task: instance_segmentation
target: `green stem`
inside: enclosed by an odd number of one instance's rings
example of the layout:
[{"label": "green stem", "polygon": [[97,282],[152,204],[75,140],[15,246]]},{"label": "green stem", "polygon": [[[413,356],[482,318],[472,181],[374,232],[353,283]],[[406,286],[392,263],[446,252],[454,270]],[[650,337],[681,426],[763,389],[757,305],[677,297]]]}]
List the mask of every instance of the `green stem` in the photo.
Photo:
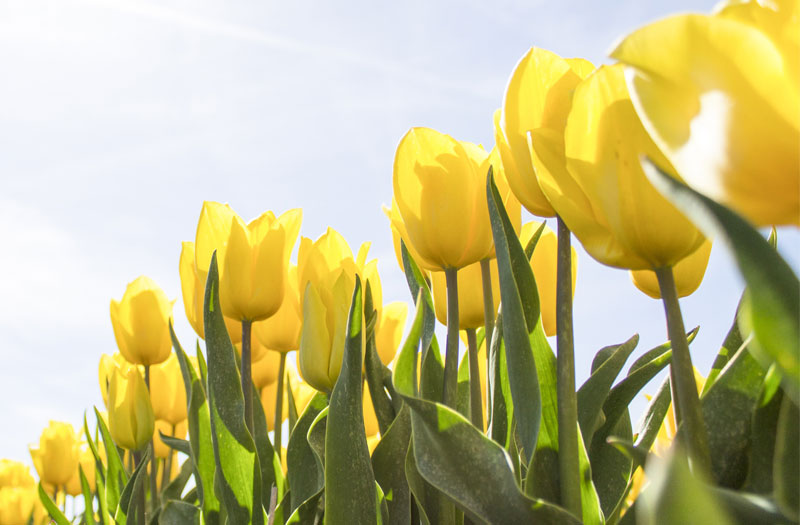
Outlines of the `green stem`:
[{"label": "green stem", "polygon": [[676,424],[686,427],[681,434],[694,470],[709,472],[711,462],[706,429],[702,413],[687,339],[677,294],[672,267],[663,267],[655,270],[665,310],[668,333],[672,348],[672,361],[670,367],[670,376],[673,405],[676,416]]},{"label": "green stem", "polygon": [[577,517],[582,516],[578,440],[577,397],[575,389],[575,372],[572,306],[572,270],[571,233],[561,218],[557,216],[558,234],[557,263],[557,298],[556,302],[557,328],[557,394],[558,416],[559,474],[562,505]]},{"label": "green stem", "polygon": [[[155,457],[155,453],[153,439],[151,438],[148,445],[150,452],[151,461],[150,462],[150,483],[151,505],[151,509],[155,510],[158,506],[157,470],[157,463]],[[144,365],[145,373],[145,382],[149,393],[150,391],[150,365]]]},{"label": "green stem", "polygon": [[[491,362],[490,352],[492,344],[492,339],[495,322],[495,317],[496,311],[494,305],[493,292],[491,280],[491,267],[489,259],[485,259],[480,262],[481,268],[484,315],[485,341],[487,368],[487,379],[491,368],[490,364]],[[487,423],[491,418],[491,411],[492,407],[489,394],[487,396]]]},{"label": "green stem", "polygon": [[244,319],[242,323],[241,367],[241,386],[244,397],[245,420],[248,431],[253,435],[254,422],[252,392],[251,351],[251,331],[252,323],[250,320]]},{"label": "green stem", "polygon": [[474,426],[483,431],[483,421],[481,391],[478,356],[476,330],[471,328],[466,330],[468,342],[468,355],[470,395],[471,419]]},{"label": "green stem", "polygon": [[[170,481],[171,467],[173,459],[174,451],[170,449],[164,465],[164,469],[162,473],[162,477],[161,488],[164,489]],[[176,430],[176,425],[172,425],[171,436],[175,436]]]},{"label": "green stem", "polygon": [[446,279],[447,297],[447,328],[445,362],[443,384],[443,403],[447,406],[455,409],[456,405],[457,391],[458,357],[459,337],[458,338],[459,326],[458,295],[457,268],[449,268],[444,271]]},{"label": "green stem", "polygon": [[279,367],[276,397],[275,416],[273,431],[274,429],[274,436],[275,450],[280,459],[282,456],[281,450],[282,432],[282,411],[285,369],[286,359],[286,352],[281,352]]}]

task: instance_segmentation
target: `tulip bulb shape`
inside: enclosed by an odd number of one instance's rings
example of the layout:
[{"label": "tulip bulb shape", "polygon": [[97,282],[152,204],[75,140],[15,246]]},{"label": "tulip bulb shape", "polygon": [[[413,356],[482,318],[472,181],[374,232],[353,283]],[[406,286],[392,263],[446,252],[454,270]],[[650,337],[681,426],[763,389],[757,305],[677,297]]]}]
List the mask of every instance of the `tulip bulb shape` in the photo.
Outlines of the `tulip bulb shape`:
[{"label": "tulip bulb shape", "polygon": [[31,447],[30,452],[33,462],[42,483],[61,488],[68,482],[78,468],[79,456],[77,436],[71,424],[62,422],[50,421],[48,427],[44,429],[41,435],[38,448]]},{"label": "tulip bulb shape", "polygon": [[[710,240],[706,240],[696,251],[677,263],[673,269],[673,273],[678,297],[685,297],[695,292],[702,282],[709,260],[712,244]],[[630,272],[632,282],[638,289],[653,299],[661,299],[661,291],[655,273],[649,270],[639,270]]]},{"label": "tulip bulb shape", "polygon": [[170,355],[172,346],[169,331],[169,325],[171,321],[173,304],[153,280],[144,276],[140,276],[128,285],[121,301],[112,300],[110,309],[112,325],[118,348],[127,361],[133,364],[152,365],[162,362]]},{"label": "tulip bulb shape", "polygon": [[149,393],[142,377],[137,369],[133,368],[124,373],[116,369],[112,375],[109,390],[109,429],[112,437],[117,445],[132,451],[142,450],[148,443],[153,434],[155,421]]},{"label": "tulip bulb shape", "polygon": [[740,212],[757,225],[800,225],[800,37],[800,20],[796,1],[768,2],[750,1],[722,2],[713,15],[686,14],[669,17],[636,30],[621,41],[610,55],[629,66],[627,78],[633,104],[646,130],[683,179],[702,193]]},{"label": "tulip bulb shape", "polygon": [[195,265],[199,276],[205,281],[213,252],[216,250],[220,276],[220,298],[223,315],[239,321],[245,320],[256,321],[265,319],[277,312],[283,300],[290,254],[298,236],[303,212],[299,209],[290,210],[277,218],[270,210],[247,224],[227,205],[214,202],[204,202],[198,224],[195,245]]}]

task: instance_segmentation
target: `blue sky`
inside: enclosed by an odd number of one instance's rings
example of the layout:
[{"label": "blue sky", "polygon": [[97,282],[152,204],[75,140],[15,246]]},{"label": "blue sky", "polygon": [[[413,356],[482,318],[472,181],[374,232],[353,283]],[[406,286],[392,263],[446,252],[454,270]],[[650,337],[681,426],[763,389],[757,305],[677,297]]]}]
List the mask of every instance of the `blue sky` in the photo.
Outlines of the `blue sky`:
[{"label": "blue sky", "polygon": [[[380,206],[391,202],[392,161],[396,144],[410,126],[425,126],[492,147],[492,113],[501,103],[507,79],[518,59],[534,44],[567,56],[584,56],[599,65],[615,39],[650,20],[679,11],[709,11],[713,2],[621,1],[610,6],[578,1],[308,2],[173,0],[3,0],[0,4],[0,230],[3,252],[0,262],[0,364],[0,421],[15,431],[0,433],[0,457],[29,460],[27,450],[50,418],[80,423],[84,410],[101,404],[96,371],[100,355],[116,350],[109,315],[109,300],[121,297],[127,283],[143,273],[154,278],[176,302],[174,313],[179,336],[188,346],[196,339],[184,316],[177,268],[181,241],[192,240],[203,199],[227,202],[247,220],[270,208],[279,213],[294,207],[305,208],[302,235],[316,238],[330,225],[342,233],[355,250],[361,242],[372,241],[372,255],[379,258],[385,301],[410,299],[392,251],[390,231]],[[626,272],[600,266],[581,252],[575,303],[578,381],[585,379],[595,350],[641,333],[640,352],[666,339],[662,306],[632,287]],[[707,370],[730,323],[741,288],[727,254],[715,246],[706,282],[683,304],[687,327],[702,325],[693,350],[699,369]],[[797,248],[789,255],[797,267]]]}]

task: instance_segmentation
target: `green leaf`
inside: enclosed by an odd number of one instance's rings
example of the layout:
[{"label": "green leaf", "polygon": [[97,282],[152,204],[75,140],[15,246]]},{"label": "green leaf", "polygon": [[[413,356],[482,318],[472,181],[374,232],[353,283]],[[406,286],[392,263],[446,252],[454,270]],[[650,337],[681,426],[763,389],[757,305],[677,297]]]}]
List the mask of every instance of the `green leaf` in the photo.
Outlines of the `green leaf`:
[{"label": "green leaf", "polygon": [[289,438],[287,449],[287,474],[290,490],[289,494],[290,500],[289,514],[293,514],[303,503],[321,492],[324,485],[324,472],[309,444],[307,438],[308,431],[315,419],[327,406],[327,395],[318,391],[313,397],[299,418]]},{"label": "green leaf", "polygon": [[[150,452],[148,447],[143,454],[139,462],[123,490],[120,496],[119,504],[116,510],[114,517],[115,522],[121,525],[130,521],[130,523],[137,523],[139,508],[135,503],[145,489],[145,483],[147,479],[147,466],[150,460]],[[143,513],[145,509],[141,509]]]},{"label": "green leaf", "polygon": [[406,279],[413,298],[416,304],[421,293],[422,299],[425,304],[422,332],[420,347],[423,353],[422,361],[425,362],[425,355],[434,338],[435,325],[436,321],[433,301],[429,285],[420,269],[411,256],[403,241],[401,241],[401,252]]},{"label": "green leaf", "polygon": [[265,413],[261,401],[261,396],[253,384],[254,438],[259,459],[261,470],[262,504],[265,509],[270,509],[271,492],[274,485],[277,489],[278,499],[282,499],[286,489],[284,476],[279,456],[274,449],[268,435],[268,428]]},{"label": "green leaf", "polygon": [[179,500],[169,500],[163,507],[159,519],[159,524],[168,525],[200,524],[201,513],[199,508],[195,506]]},{"label": "green leaf", "polygon": [[307,441],[317,460],[317,464],[324,470],[325,466],[325,446],[327,431],[327,419],[329,406],[326,406],[316,417],[310,426],[307,435]]},{"label": "green leaf", "polygon": [[[378,424],[380,433],[384,435],[395,416],[395,412],[390,399],[384,387],[383,380],[386,374],[391,372],[382,363],[376,349],[374,329],[367,333],[365,360],[365,366],[367,385]],[[367,281],[365,297],[365,312],[369,311],[373,319],[377,317],[377,312],[373,310],[370,283]]]},{"label": "green leaf", "polygon": [[728,332],[720,350],[715,359],[703,386],[700,396],[702,398],[714,383],[722,370],[731,358],[743,344],[743,339],[739,327],[738,319],[742,300],[741,298],[737,308],[732,325]]},{"label": "green leaf", "polygon": [[590,464],[588,456],[581,433],[579,425],[577,431],[579,446],[578,454],[579,462],[581,500],[582,520],[584,524],[591,524],[600,525],[605,523],[604,515],[601,506],[600,498],[593,482],[592,468]]},{"label": "green leaf", "polygon": [[411,437],[411,420],[409,407],[405,404],[386,432],[382,434],[382,438],[374,450],[371,459],[376,480],[383,490],[387,501],[389,517],[388,523],[392,525],[411,524],[411,496],[405,472],[405,461]]},{"label": "green leaf", "polygon": [[264,512],[261,501],[261,471],[255,443],[245,424],[244,415],[244,400],[236,364],[235,351],[228,334],[221,311],[219,295],[219,275],[215,251],[212,256],[206,288],[204,304],[204,320],[208,361],[208,394],[212,440],[216,464],[215,487],[230,522],[262,525]]},{"label": "green leaf", "polygon": [[159,430],[159,435],[161,440],[170,448],[176,451],[191,456],[191,446],[189,441],[171,436],[165,434]]},{"label": "green leaf", "polygon": [[93,493],[86,477],[84,473],[82,465],[79,464],[79,474],[82,493],[84,500],[84,507],[85,509],[83,523],[87,525],[94,525],[95,523],[93,510]]},{"label": "green leaf", "polygon": [[[621,499],[624,499],[632,470],[632,459],[611,443],[607,442],[593,451],[593,455],[590,457],[592,470],[592,480],[596,489],[604,516],[610,519]],[[611,431],[610,436],[607,440],[620,439],[630,442],[632,438],[632,428],[629,413],[626,411]]]},{"label": "green leaf", "polygon": [[679,454],[672,454],[665,458],[652,457],[648,462],[646,472],[650,483],[637,500],[636,518],[639,522],[656,525],[669,525],[689,523],[722,525],[731,525],[733,522],[712,489],[706,484],[690,473],[686,457]]},{"label": "green leaf", "polygon": [[106,453],[107,468],[105,479],[105,493],[106,507],[110,512],[116,510],[119,503],[120,497],[123,488],[128,481],[128,476],[121,459],[118,448],[114,442],[104,421],[96,407],[95,413]]},{"label": "green leaf", "polygon": [[[221,504],[214,490],[214,479],[216,467],[211,429],[209,406],[207,401],[204,377],[198,375],[179,342],[173,328],[170,323],[170,333],[174,350],[179,362],[186,392],[188,431],[194,475],[198,498],[201,504],[204,522],[208,525],[216,525],[220,523],[220,516]],[[202,373],[206,368],[204,359],[198,343],[197,348],[198,365]]]},{"label": "green leaf", "polygon": [[602,408],[617,377],[630,355],[638,344],[639,336],[636,334],[626,342],[601,349],[596,356],[595,361],[601,358],[602,362],[593,363],[591,375],[577,391],[578,404],[578,419],[585,444],[588,448],[595,430],[601,422]]},{"label": "green leaf", "polygon": [[528,260],[505,210],[493,178],[491,166],[487,179],[487,198],[497,260],[504,320],[502,330],[508,366],[508,375],[517,429],[522,441],[522,453],[529,463],[536,448],[542,414],[542,403],[537,368],[530,339],[530,335],[540,322],[539,299],[535,280]]},{"label": "green leaf", "polygon": [[293,389],[292,382],[290,375],[287,375],[285,379],[286,381],[286,390],[288,410],[288,432],[291,434],[299,417],[297,410],[296,402],[292,393]]},{"label": "green leaf", "polygon": [[[162,489],[162,498],[164,501],[175,500],[179,500],[184,489],[189,479],[193,473],[193,464],[191,458],[188,458],[181,466],[177,476],[169,482],[167,486]],[[173,458],[174,461],[177,458]]]},{"label": "green leaf", "polygon": [[798,444],[800,440],[800,408],[786,395],[781,405],[778,422],[773,471],[773,482],[775,499],[782,512],[787,516],[796,521],[800,518],[800,448]]},{"label": "green leaf", "polygon": [[333,525],[355,523],[376,523],[376,505],[375,480],[371,465],[363,418],[362,387],[362,338],[363,310],[361,280],[357,277],[348,319],[347,331],[341,371],[331,394],[328,410],[325,440],[325,523]]},{"label": "green leaf", "polygon": [[92,453],[95,460],[97,475],[105,479],[106,471],[102,459],[98,451],[97,445],[92,437],[92,433],[89,431],[87,415],[84,411],[84,421],[83,428],[85,437],[90,450]]},{"label": "green leaf", "polygon": [[495,321],[495,330],[492,342],[489,365],[492,378],[488,386],[492,402],[491,418],[489,425],[489,435],[496,442],[509,451],[511,443],[511,435],[510,428],[513,417],[513,402],[511,397],[505,348],[502,332],[503,319],[501,306]]},{"label": "green leaf", "polygon": [[782,514],[773,500],[758,495],[714,487],[710,488],[718,500],[736,523],[743,525],[757,524],[788,525],[796,523]]},{"label": "green leaf", "polygon": [[755,409],[766,372],[752,356],[746,347],[741,347],[718,376],[714,384],[701,400],[701,408],[707,431],[712,462],[711,467],[711,475],[717,485],[738,490],[743,484],[747,474],[748,452],[750,445],[752,415]]},{"label": "green leaf", "polygon": [[196,355],[200,376],[201,384],[206,394],[208,390],[207,371],[207,363],[204,355],[201,348],[198,340],[196,343]]},{"label": "green leaf", "polygon": [[49,496],[44,490],[40,482],[38,485],[38,490],[39,498],[49,515],[55,522],[58,525],[70,525],[69,521],[59,509]]},{"label": "green leaf", "polygon": [[98,513],[101,519],[101,524],[106,525],[112,523],[112,519],[109,513],[105,496],[105,485],[103,476],[100,476],[101,470],[96,470],[95,485],[99,508]]},{"label": "green leaf", "polygon": [[708,237],[722,239],[728,246],[747,285],[746,297],[742,304],[742,321],[753,330],[754,338],[750,351],[757,353],[765,367],[775,361],[783,372],[786,392],[796,403],[800,403],[800,282],[789,266],[761,235],[744,219],[732,211],[702,195],[662,172],[651,162],[643,162],[644,171],[655,187],[692,220]]},{"label": "green leaf", "polygon": [[323,506],[320,501],[323,491],[322,487],[320,490],[305,501],[293,512],[287,521],[287,524],[298,525],[315,524],[320,522],[319,517],[323,510]]},{"label": "green leaf", "polygon": [[753,414],[751,427],[752,431],[748,465],[748,477],[745,483],[744,490],[760,494],[771,494],[773,490],[773,462],[780,409],[784,396],[783,391],[780,387],[781,378],[776,365],[773,365],[767,373],[760,392],[756,408]]}]

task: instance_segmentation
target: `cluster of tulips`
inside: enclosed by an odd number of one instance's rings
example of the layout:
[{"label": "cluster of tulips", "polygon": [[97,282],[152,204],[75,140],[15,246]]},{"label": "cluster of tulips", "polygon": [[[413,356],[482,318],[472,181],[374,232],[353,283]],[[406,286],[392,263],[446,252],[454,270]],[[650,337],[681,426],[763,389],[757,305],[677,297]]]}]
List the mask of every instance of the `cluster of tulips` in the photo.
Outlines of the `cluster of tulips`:
[{"label": "cluster of tulips", "polygon": [[[398,262],[407,279],[414,306],[411,322],[407,303],[383,304],[377,265],[365,242],[355,256],[343,237],[331,228],[316,240],[300,237],[296,263],[290,262],[301,228],[301,210],[264,214],[246,224],[229,206],[209,201],[203,204],[194,242],[183,242],[179,265],[186,317],[201,340],[190,357],[172,329],[172,302],[153,281],[143,276],[130,283],[120,301],[111,301],[111,319],[119,353],[100,358],[99,381],[106,409],[86,418],[80,434],[67,424],[51,423],[31,453],[40,481],[37,487],[25,466],[5,459],[0,466],[0,524],[66,522],[66,495],[83,498],[83,509],[72,518],[83,523],[435,523],[797,523],[800,518],[800,281],[776,250],[775,229],[767,241],[756,227],[800,225],[800,4],[796,0],[742,1],[723,2],[710,14],[677,15],[640,28],[620,41],[610,55],[619,62],[601,67],[532,47],[516,65],[494,120],[495,146],[491,151],[431,129],[414,127],[401,139],[394,160],[392,205],[386,208]],[[575,388],[572,305],[577,270],[573,234],[594,260],[630,271],[634,286],[664,303],[669,341],[638,356],[623,377],[619,377],[639,337],[598,350],[588,380]],[[708,262],[712,236],[728,246],[747,286],[730,330],[710,371],[696,371],[688,348],[698,329],[686,333],[678,299],[698,289]],[[669,370],[637,427],[627,406],[661,370]],[[555,218],[555,232],[540,222],[522,223],[522,207],[535,216]],[[435,335],[436,319],[448,328],[442,349]],[[555,334],[555,353],[546,338]],[[296,350],[296,366],[286,358]]]}]

